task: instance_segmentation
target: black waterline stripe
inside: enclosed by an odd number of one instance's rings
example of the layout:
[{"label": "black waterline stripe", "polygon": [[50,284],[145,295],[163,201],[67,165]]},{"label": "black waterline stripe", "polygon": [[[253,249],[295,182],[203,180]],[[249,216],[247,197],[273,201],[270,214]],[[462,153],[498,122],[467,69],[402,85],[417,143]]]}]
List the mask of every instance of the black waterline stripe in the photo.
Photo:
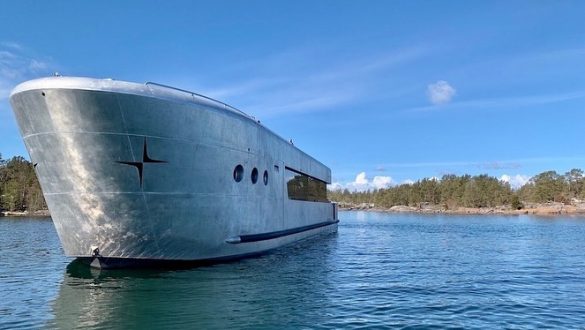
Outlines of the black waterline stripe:
[{"label": "black waterline stripe", "polygon": [[255,242],[259,241],[268,240],[281,237],[295,234],[314,229],[338,223],[340,220],[333,220],[314,224],[290,229],[260,234],[242,235],[239,237],[239,241],[235,241],[232,243],[240,243]]}]

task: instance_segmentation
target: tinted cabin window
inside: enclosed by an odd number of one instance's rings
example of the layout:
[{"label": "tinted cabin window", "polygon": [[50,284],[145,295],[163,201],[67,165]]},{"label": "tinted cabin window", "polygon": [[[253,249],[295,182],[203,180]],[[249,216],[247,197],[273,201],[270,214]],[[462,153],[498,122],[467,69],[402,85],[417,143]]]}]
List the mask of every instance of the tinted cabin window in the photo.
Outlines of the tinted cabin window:
[{"label": "tinted cabin window", "polygon": [[318,202],[328,202],[326,188],[326,183],[322,181],[297,172],[287,169],[286,170],[286,177],[288,196],[289,199]]}]

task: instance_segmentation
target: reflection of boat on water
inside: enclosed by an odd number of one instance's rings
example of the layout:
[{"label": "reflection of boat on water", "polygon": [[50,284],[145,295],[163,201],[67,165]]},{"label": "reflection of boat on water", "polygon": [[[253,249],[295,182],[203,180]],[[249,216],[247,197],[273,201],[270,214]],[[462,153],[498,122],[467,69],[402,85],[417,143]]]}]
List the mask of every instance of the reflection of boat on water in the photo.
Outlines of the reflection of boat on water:
[{"label": "reflection of boat on water", "polygon": [[230,263],[184,270],[124,269],[107,270],[90,268],[77,261],[72,262],[67,268],[56,299],[52,302],[53,318],[46,327],[63,329],[82,328],[117,329],[135,328],[139,329],[184,328],[194,329],[271,328],[287,325],[294,328],[298,325],[309,326],[326,322],[327,314],[324,307],[339,304],[330,295],[334,286],[329,278],[332,267],[331,252],[336,243],[335,236],[327,236],[322,239],[302,242],[263,256]]},{"label": "reflection of boat on water", "polygon": [[214,261],[246,256],[268,250],[318,234],[337,230],[337,209],[326,197],[326,184],[331,182],[330,169],[269,130],[253,118],[230,106],[197,94],[152,83],[141,84],[118,81],[67,77],[53,77],[25,82],[14,89],[10,98],[24,141],[33,163],[66,255],[82,258],[97,267],[115,267],[165,261]]}]

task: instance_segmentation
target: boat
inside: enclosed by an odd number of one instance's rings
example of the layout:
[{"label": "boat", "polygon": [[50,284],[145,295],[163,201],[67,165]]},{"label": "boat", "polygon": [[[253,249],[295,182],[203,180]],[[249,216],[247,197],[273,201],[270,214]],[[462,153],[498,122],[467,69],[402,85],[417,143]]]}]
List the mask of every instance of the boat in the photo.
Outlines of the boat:
[{"label": "boat", "polygon": [[252,256],[316,235],[336,232],[338,224],[337,205],[327,200],[326,185],[331,182],[331,169],[265,127],[259,120],[227,104],[196,93],[151,82],[137,83],[107,79],[55,76],[22,82],[11,92],[10,101],[26,147],[40,184],[65,254],[97,268],[114,268],[173,264],[212,263]]}]

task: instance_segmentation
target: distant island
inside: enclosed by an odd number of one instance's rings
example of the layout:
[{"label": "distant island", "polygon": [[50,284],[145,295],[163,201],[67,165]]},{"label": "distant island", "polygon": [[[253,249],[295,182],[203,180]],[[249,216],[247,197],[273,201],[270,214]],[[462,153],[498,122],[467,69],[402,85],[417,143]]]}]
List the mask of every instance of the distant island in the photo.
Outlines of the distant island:
[{"label": "distant island", "polygon": [[329,191],[329,199],[338,202],[341,209],[366,209],[396,212],[440,213],[457,214],[537,214],[544,215],[567,214],[585,214],[585,179],[583,169],[573,169],[563,175],[559,174],[555,171],[546,171],[531,178],[524,186],[514,191],[508,183],[485,174],[475,176],[465,175],[459,176],[450,174],[438,179],[432,179],[426,178],[410,184],[404,184],[384,189],[361,192],[353,192],[346,190]]},{"label": "distant island", "polygon": [[[554,171],[547,171],[534,176],[523,186],[515,190],[507,183],[485,174],[476,176],[464,175],[445,175],[440,179],[426,178],[410,184],[403,184],[384,189],[355,192],[344,190],[328,191],[328,198],[338,203],[342,209],[361,209],[400,212],[438,213],[457,214],[585,214],[585,177],[582,169],[573,169],[562,175]],[[32,215],[49,216],[47,206],[35,174],[33,164],[22,157],[17,156],[5,161],[0,154],[0,215]]]}]

